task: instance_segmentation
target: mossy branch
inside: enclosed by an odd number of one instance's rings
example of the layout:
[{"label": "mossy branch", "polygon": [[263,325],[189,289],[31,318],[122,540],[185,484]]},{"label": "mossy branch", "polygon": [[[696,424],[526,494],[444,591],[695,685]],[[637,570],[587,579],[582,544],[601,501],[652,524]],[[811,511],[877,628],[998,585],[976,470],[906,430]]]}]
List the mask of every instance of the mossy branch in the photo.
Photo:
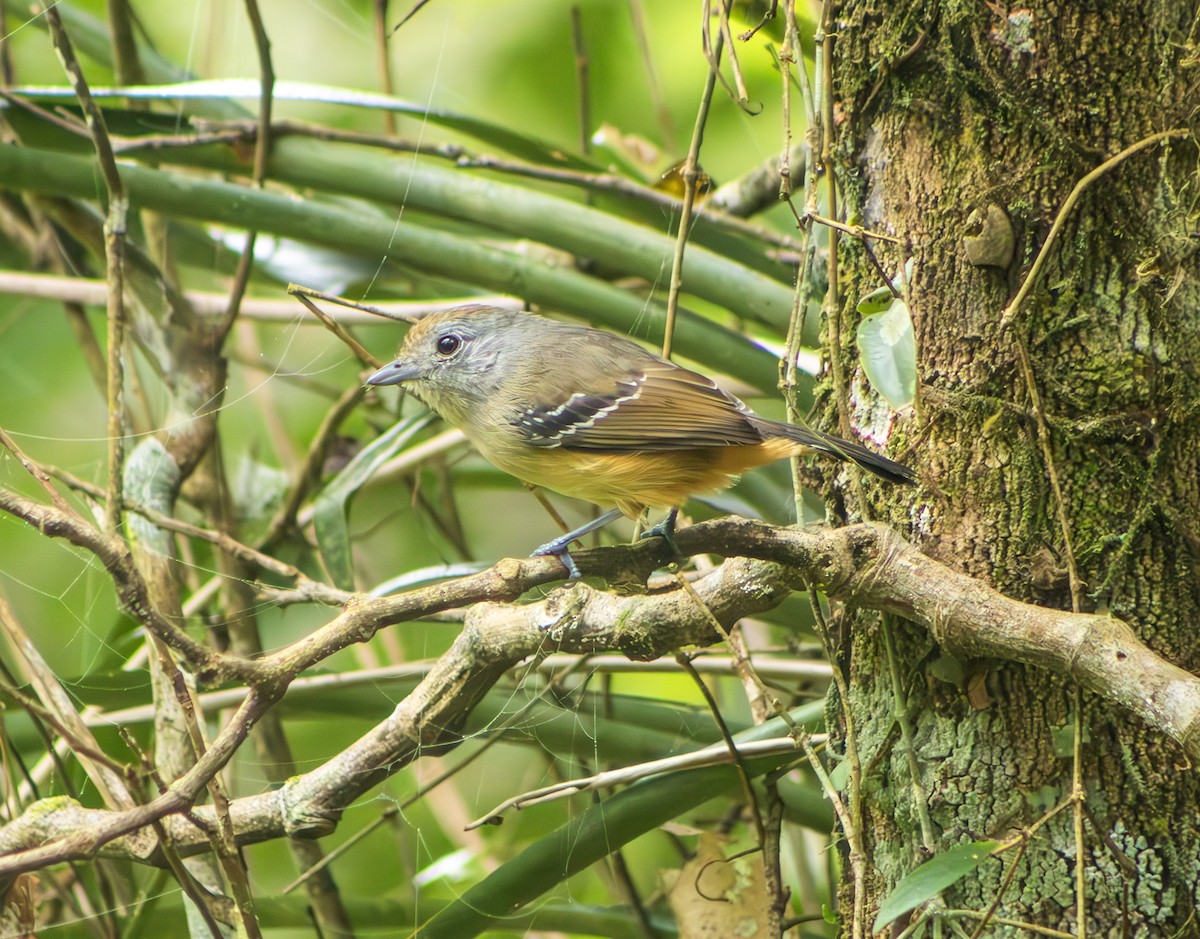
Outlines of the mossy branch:
[{"label": "mossy branch", "polygon": [[[583,653],[614,649],[633,659],[651,659],[672,648],[717,642],[712,617],[724,625],[773,607],[805,582],[819,586],[831,599],[892,613],[924,626],[947,653],[1023,663],[1061,673],[1097,694],[1123,705],[1145,722],[1176,739],[1192,759],[1200,758],[1200,679],[1160,657],[1138,639],[1131,626],[1106,615],[1070,613],[1016,601],[925,556],[883,525],[857,525],[839,529],[786,529],[731,517],[690,527],[676,535],[683,552],[723,554],[729,559],[695,582],[694,593],[678,589],[650,594],[621,595],[580,584],[556,590],[537,603],[508,602],[563,575],[558,559],[506,560],[478,574],[384,599],[355,596],[331,622],[303,640],[226,672],[244,676],[255,691],[195,769],[152,804],[127,811],[85,810],[71,802],[39,803],[0,832],[0,877],[98,853],[153,862],[157,856],[136,833],[152,820],[165,819],[173,848],[184,854],[208,847],[202,832],[181,811],[204,820],[211,809],[190,804],[203,787],[198,774],[216,772],[297,673],[353,642],[366,640],[381,628],[451,608],[470,607],[457,641],[387,719],[325,764],[271,792],[234,801],[229,810],[240,843],[290,836],[320,836],[333,828],[346,806],[417,756],[457,745],[461,728],[477,702],[510,667],[531,656],[556,651]],[[657,538],[634,546],[580,551],[574,556],[584,573],[610,583],[642,581],[667,559]],[[36,514],[9,497],[0,506],[54,535],[64,535],[103,558],[114,576],[128,577],[117,546],[97,532],[86,537],[49,507]],[[81,811],[88,815],[89,837],[79,837]]]}]

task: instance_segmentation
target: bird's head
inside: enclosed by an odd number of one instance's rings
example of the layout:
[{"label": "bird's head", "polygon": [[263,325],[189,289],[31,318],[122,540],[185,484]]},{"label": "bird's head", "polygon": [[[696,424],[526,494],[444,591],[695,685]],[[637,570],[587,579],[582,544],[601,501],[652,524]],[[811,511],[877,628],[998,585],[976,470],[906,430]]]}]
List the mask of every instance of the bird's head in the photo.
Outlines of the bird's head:
[{"label": "bird's head", "polygon": [[540,319],[529,314],[487,306],[468,306],[426,316],[409,330],[394,361],[368,376],[367,384],[376,386],[404,384],[420,399],[452,423],[458,424],[479,403],[493,396],[520,357],[528,353],[531,335]]}]

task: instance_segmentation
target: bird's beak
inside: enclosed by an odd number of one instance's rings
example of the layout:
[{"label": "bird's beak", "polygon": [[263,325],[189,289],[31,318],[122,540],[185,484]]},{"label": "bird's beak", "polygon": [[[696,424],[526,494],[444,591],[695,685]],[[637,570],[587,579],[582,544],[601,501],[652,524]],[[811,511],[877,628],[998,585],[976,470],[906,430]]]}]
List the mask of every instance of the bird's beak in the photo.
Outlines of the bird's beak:
[{"label": "bird's beak", "polygon": [[367,378],[366,384],[374,386],[393,385],[421,377],[422,369],[404,362],[397,360],[379,369]]}]

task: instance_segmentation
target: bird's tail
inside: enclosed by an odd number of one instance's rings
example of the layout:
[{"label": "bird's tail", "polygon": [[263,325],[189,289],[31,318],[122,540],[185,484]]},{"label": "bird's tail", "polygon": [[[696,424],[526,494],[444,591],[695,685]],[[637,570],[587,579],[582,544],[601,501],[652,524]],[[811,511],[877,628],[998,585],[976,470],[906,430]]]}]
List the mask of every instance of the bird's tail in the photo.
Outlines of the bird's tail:
[{"label": "bird's tail", "polygon": [[865,470],[887,481],[899,484],[912,484],[916,482],[916,474],[912,469],[875,452],[860,443],[803,427],[760,418],[759,428],[767,437],[782,437],[812,449],[858,465]]}]

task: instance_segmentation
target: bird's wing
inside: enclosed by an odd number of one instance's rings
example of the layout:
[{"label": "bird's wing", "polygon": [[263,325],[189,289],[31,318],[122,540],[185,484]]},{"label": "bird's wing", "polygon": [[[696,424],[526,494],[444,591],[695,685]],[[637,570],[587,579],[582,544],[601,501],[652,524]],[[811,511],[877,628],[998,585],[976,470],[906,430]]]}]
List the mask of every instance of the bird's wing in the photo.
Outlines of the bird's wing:
[{"label": "bird's wing", "polygon": [[614,451],[668,450],[701,447],[761,444],[764,437],[755,425],[757,419],[741,401],[721,390],[713,381],[690,370],[647,356],[618,380],[581,382],[585,389],[563,393],[558,400],[532,402],[519,408],[512,424],[531,445],[551,448]]}]

